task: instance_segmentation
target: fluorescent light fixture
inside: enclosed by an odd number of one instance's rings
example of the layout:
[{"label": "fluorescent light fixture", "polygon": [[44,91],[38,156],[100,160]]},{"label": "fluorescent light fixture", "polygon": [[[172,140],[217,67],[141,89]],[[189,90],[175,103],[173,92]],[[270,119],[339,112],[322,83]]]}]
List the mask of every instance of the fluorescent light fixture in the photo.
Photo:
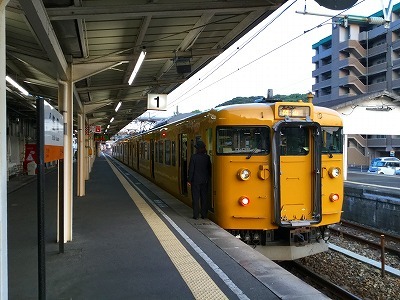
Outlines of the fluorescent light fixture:
[{"label": "fluorescent light fixture", "polygon": [[115,112],[117,112],[121,106],[122,105],[122,101],[120,101],[117,105],[115,109]]},{"label": "fluorescent light fixture", "polygon": [[[108,130],[110,127],[110,125],[108,125],[107,128]],[[106,131],[107,131],[107,130],[106,129]]]},{"label": "fluorescent light fixture", "polygon": [[113,117],[110,119],[110,123],[112,123],[114,121],[114,117]]},{"label": "fluorescent light fixture", "polygon": [[144,60],[146,53],[145,49],[144,51],[143,49],[139,57],[130,77],[128,81],[128,84],[131,85],[138,71]]},{"label": "fluorescent light fixture", "polygon": [[29,94],[27,90],[26,90],[11,78],[7,75],[6,77],[6,81],[13,85],[16,88],[24,95],[28,96]]}]

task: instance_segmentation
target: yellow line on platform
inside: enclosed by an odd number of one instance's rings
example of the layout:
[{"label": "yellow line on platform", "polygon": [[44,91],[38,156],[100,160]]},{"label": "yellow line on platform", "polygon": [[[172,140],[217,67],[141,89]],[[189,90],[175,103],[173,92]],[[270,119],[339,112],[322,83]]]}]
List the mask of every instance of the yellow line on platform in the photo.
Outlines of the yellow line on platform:
[{"label": "yellow line on platform", "polygon": [[207,273],[182,244],[168,227],[147,203],[136,191],[108,159],[107,161],[114,172],[147,222],[150,226],[157,238],[193,294],[195,299],[228,299]]}]

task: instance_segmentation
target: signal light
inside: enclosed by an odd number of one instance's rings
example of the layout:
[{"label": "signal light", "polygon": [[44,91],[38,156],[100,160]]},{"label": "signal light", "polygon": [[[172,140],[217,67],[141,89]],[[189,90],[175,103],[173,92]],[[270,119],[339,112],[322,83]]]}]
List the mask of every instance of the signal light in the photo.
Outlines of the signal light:
[{"label": "signal light", "polygon": [[331,202],[335,202],[339,200],[340,198],[338,194],[332,193],[331,193],[329,197],[329,198]]},{"label": "signal light", "polygon": [[244,196],[243,196],[239,198],[239,204],[243,206],[247,206],[250,202],[250,199],[248,197]]}]

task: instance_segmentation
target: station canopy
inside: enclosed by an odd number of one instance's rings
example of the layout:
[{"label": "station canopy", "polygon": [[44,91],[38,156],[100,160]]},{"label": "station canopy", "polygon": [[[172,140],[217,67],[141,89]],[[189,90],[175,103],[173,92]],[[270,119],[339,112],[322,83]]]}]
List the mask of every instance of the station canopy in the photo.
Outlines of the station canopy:
[{"label": "station canopy", "polygon": [[[74,106],[74,121],[78,113],[85,113],[89,125],[111,126],[108,133],[113,135],[146,111],[148,94],[169,94],[286,2],[285,0],[219,0],[37,0],[10,0],[6,8],[6,74],[28,91],[29,95],[24,95],[7,82],[7,110],[10,118],[35,118],[35,97],[43,97],[57,109],[59,86],[71,79],[74,84],[73,88]],[[128,82],[142,51],[147,52],[144,60],[131,86]],[[121,107],[116,114],[115,107],[122,100]],[[115,120],[110,123],[112,116]]]}]

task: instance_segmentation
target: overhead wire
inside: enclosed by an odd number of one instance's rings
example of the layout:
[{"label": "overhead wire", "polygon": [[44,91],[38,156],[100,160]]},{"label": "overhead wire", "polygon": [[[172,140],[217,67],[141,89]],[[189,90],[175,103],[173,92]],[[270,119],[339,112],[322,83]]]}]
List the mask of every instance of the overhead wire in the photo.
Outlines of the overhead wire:
[{"label": "overhead wire", "polygon": [[[331,17],[317,25],[305,31],[301,34],[287,41],[264,54],[231,72],[197,91],[188,96],[184,93],[179,97],[170,103],[170,105],[174,104],[178,104],[185,100],[186,100],[198,93],[210,87],[231,76],[241,70],[251,65],[256,62],[265,57],[298,39],[308,33],[330,22],[334,18],[342,14],[350,9],[349,8],[344,10],[332,17]],[[245,46],[263,31],[279,17],[281,17],[293,4],[297,2],[297,0],[295,0],[290,4],[279,14],[270,22],[269,22],[258,31],[255,36],[251,38],[244,44]],[[228,61],[240,51],[236,51],[231,54],[226,61],[223,61],[223,64],[214,69],[207,77],[203,78],[193,86],[189,89],[195,88],[216,71],[224,64]],[[353,8],[361,4],[367,0],[363,0],[350,7]],[[176,102],[184,96],[187,96],[177,103]]]},{"label": "overhead wire", "polygon": [[[221,62],[213,69],[207,73],[206,74],[202,79],[193,86],[189,88],[192,89],[194,88],[200,84],[213,74],[224,65],[233,57],[240,51],[244,49],[249,43],[268,27],[293,5],[293,4],[297,2],[297,0],[295,0],[290,4],[281,12],[270,21],[261,28],[240,46],[236,47],[236,51],[234,51],[226,58]],[[179,97],[170,103],[172,104],[177,101],[185,95],[185,92]]]}]

